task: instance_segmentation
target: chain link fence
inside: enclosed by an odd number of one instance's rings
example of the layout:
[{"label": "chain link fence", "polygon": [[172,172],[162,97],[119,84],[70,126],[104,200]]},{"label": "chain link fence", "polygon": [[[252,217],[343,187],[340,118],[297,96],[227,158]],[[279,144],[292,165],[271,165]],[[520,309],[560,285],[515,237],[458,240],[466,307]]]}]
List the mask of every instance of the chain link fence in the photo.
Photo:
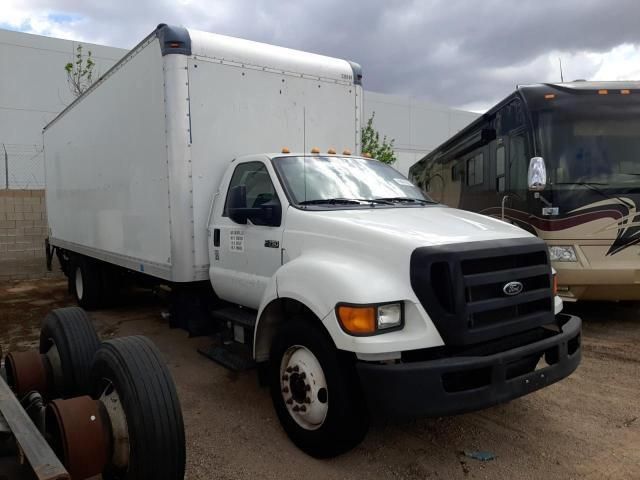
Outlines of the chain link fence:
[{"label": "chain link fence", "polygon": [[44,155],[42,145],[30,145],[20,144],[0,143],[0,189],[43,189],[45,185],[44,166]]}]

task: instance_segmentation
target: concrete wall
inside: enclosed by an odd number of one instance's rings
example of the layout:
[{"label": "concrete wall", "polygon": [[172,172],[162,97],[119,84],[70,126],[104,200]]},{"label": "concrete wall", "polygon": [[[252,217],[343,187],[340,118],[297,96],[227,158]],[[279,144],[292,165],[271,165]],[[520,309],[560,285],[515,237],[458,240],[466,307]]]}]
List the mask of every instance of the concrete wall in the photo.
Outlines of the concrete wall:
[{"label": "concrete wall", "polygon": [[[47,227],[44,196],[44,190],[0,190],[0,280],[23,278],[37,278],[50,275],[45,268],[45,259],[44,240],[47,234]],[[59,271],[53,273],[59,275]]]},{"label": "concrete wall", "polygon": [[398,160],[394,167],[406,175],[412,165],[479,116],[479,114],[455,109],[435,104],[418,98],[383,94],[374,92],[365,92],[364,103],[366,121],[375,111],[374,128],[390,139],[395,139],[394,149],[397,155]]}]

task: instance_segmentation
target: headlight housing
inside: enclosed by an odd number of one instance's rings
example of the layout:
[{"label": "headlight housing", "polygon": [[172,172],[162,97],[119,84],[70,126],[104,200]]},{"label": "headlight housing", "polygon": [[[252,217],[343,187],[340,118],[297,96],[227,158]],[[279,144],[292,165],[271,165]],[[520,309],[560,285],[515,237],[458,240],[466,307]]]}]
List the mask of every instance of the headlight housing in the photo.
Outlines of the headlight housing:
[{"label": "headlight housing", "polygon": [[336,315],[341,327],[346,333],[356,336],[369,336],[403,328],[404,322],[404,306],[403,302],[390,302],[392,303],[359,305],[342,303],[336,306]]},{"label": "headlight housing", "polygon": [[550,258],[551,261],[564,262],[577,262],[577,258],[576,253],[573,246],[557,246],[553,245],[548,247]]}]

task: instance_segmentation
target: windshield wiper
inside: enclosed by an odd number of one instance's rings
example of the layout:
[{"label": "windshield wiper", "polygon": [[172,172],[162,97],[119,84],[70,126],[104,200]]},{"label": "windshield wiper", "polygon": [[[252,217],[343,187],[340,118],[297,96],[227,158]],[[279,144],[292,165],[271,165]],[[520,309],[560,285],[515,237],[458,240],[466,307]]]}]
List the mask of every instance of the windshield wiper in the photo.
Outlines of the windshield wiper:
[{"label": "windshield wiper", "polygon": [[595,191],[604,197],[610,199],[616,199],[629,208],[634,208],[632,205],[618,196],[604,192],[599,186],[604,186],[608,185],[607,183],[589,182],[557,182],[553,185],[576,185],[585,186]]},{"label": "windshield wiper", "polygon": [[331,198],[327,199],[316,199],[303,201],[298,203],[298,205],[339,205],[341,204],[360,205],[363,203],[381,204],[388,205],[394,205],[390,201],[378,199],[370,199],[348,198]]},{"label": "windshield wiper", "polygon": [[403,197],[384,197],[382,198],[376,198],[376,200],[379,200],[391,202],[401,202],[412,203],[433,204],[437,204],[438,202],[431,200],[421,198]]}]

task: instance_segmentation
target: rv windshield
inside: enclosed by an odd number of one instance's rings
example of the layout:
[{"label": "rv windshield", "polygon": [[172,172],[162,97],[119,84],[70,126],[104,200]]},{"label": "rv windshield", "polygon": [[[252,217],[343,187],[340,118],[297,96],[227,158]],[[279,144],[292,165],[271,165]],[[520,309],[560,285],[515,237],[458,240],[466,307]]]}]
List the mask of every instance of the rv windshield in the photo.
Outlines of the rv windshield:
[{"label": "rv windshield", "polygon": [[314,205],[331,206],[377,206],[381,205],[396,206],[421,205],[434,202],[428,198],[415,186],[401,174],[391,167],[376,160],[354,157],[344,157],[312,155],[314,156],[292,156],[275,158],[273,162],[277,172],[293,204],[304,206]]},{"label": "rv windshield", "polygon": [[541,153],[549,166],[551,183],[557,185],[580,185],[591,184],[626,190],[640,188],[640,105],[640,95],[616,95],[608,94],[606,99],[604,95],[587,95],[575,98],[571,105],[564,108],[551,109],[538,112],[534,115],[537,122]]}]

